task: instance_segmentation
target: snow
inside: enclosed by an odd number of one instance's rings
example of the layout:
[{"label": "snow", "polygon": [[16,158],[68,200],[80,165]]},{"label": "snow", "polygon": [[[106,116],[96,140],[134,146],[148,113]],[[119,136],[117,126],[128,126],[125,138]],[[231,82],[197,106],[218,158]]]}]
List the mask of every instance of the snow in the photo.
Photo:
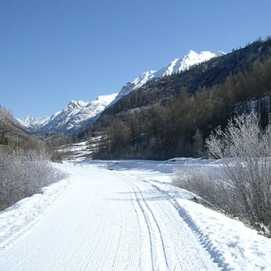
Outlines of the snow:
[{"label": "snow", "polygon": [[30,226],[37,222],[38,218],[46,211],[48,207],[52,205],[58,197],[62,195],[63,191],[67,188],[70,180],[69,179],[65,179],[59,182],[43,188],[41,192],[30,197],[21,200],[15,204],[11,207],[5,210],[0,213],[0,248],[5,248],[11,244],[19,236],[24,232],[26,232]]},{"label": "snow", "polygon": [[98,142],[101,138],[101,136],[96,136],[98,137],[93,137],[87,141],[77,142],[79,143],[66,144],[62,146],[58,147],[57,151],[61,153],[64,155],[66,160],[70,160],[78,162],[81,161],[85,160],[86,158],[91,156],[95,147],[98,146]]},{"label": "snow", "polygon": [[[0,222],[1,232],[5,229],[0,241],[0,270],[40,271],[47,270],[118,270],[144,270],[148,271],[201,270],[271,270],[271,240],[259,235],[238,221],[191,201],[194,195],[171,185],[170,181],[179,165],[201,165],[201,160],[176,159],[172,161],[159,162],[151,161],[95,161],[76,164],[66,163],[57,166],[69,174],[67,179],[46,188],[44,193],[22,201],[17,205],[0,214]],[[202,160],[203,167],[208,167],[208,161]]]},{"label": "snow", "polygon": [[123,86],[116,98],[113,102],[114,103],[124,96],[141,87],[149,81],[155,78],[159,78],[182,72],[188,70],[193,66],[209,60],[222,54],[220,53],[215,53],[208,51],[202,51],[198,53],[192,50],[190,50],[188,54],[181,58],[177,58],[172,61],[166,66],[157,71],[153,70],[147,71],[143,73],[130,82]]},{"label": "snow", "polygon": [[88,102],[80,100],[71,100],[68,104],[66,108],[64,110],[70,111],[68,110],[72,109],[76,109],[76,108],[80,110],[82,108],[87,106],[88,104]]},{"label": "snow", "polygon": [[175,59],[167,66],[158,71],[156,76],[158,77],[169,76],[173,74],[182,72],[188,70],[193,66],[207,61],[213,58],[218,56],[220,54],[207,51],[202,51],[198,53],[190,49],[189,53],[182,58],[177,58]]},{"label": "snow", "polygon": [[72,101],[60,112],[56,115],[53,116],[44,128],[50,131],[55,130],[70,130],[75,128],[79,128],[83,122],[95,117],[107,107],[117,95],[116,93],[102,96],[98,96],[96,100],[88,102],[80,101]]},{"label": "snow", "polygon": [[101,95],[97,97],[96,102],[105,105],[103,106],[107,106],[109,104],[116,98],[117,94],[118,93],[112,93],[114,94],[106,95]]},{"label": "snow", "polygon": [[132,92],[132,91],[137,89],[141,87],[149,81],[154,78],[156,78],[156,72],[157,71],[151,70],[143,73],[130,82],[123,86],[116,97],[113,101],[112,104],[113,104],[120,99],[125,96]]},{"label": "snow", "polygon": [[178,199],[179,204],[187,210],[189,210],[189,214],[195,223],[200,229],[203,238],[210,240],[215,247],[219,247],[225,261],[235,270],[271,270],[271,240],[259,235],[256,231],[249,228],[239,221],[228,218],[221,214],[190,201]]},{"label": "snow", "polygon": [[21,125],[23,125],[25,127],[29,128],[33,128],[42,126],[46,124],[50,118],[48,117],[39,117],[27,116],[26,118],[22,119],[17,119]]},{"label": "snow", "polygon": [[136,78],[131,82],[134,86],[133,90],[134,89],[138,88],[142,86],[146,83],[151,79],[155,77],[155,75],[156,71],[152,70],[151,71],[147,71],[145,72],[140,76]]},{"label": "snow", "polygon": [[109,95],[103,95],[99,96],[93,101],[88,101],[74,100],[70,101],[64,109],[54,114],[50,117],[44,118],[40,118],[28,117],[24,120],[20,120],[20,123],[32,131],[37,132],[51,133],[62,132],[66,132],[73,131],[80,128],[85,122],[90,121],[96,117],[114,100],[118,93],[114,93]]}]

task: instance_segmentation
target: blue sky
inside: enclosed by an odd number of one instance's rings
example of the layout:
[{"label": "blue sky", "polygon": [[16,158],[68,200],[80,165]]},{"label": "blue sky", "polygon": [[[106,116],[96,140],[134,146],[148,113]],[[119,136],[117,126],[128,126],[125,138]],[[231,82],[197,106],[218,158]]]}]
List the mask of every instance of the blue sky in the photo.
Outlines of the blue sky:
[{"label": "blue sky", "polygon": [[17,116],[22,117],[30,114],[36,116],[48,115],[63,108],[67,102],[73,99],[90,100],[101,94],[109,94],[118,90],[123,84],[132,79],[138,74],[149,69],[157,69],[163,66],[176,57],[180,57],[192,49],[197,51],[201,50],[224,51],[228,52],[260,37],[271,35],[270,22],[271,1],[267,0],[255,1],[250,0],[226,1],[208,0],[204,1],[194,0],[106,0],[48,0],[44,1],[30,0],[2,0],[0,6],[0,104],[6,106]]}]

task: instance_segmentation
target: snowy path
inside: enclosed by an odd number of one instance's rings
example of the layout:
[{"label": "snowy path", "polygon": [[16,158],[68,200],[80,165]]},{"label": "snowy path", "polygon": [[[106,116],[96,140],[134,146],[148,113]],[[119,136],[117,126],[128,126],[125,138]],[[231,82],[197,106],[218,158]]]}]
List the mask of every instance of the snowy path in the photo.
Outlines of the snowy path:
[{"label": "snowy path", "polygon": [[75,167],[71,170],[73,180],[65,191],[41,216],[38,221],[7,247],[0,249],[0,271],[75,270],[88,270],[92,271],[101,270],[109,271],[134,270],[158,271],[191,270],[219,270],[217,263],[211,254],[185,220],[181,218],[180,214],[168,196],[155,188],[152,184],[141,181],[135,176],[130,176],[88,165],[83,167]]}]

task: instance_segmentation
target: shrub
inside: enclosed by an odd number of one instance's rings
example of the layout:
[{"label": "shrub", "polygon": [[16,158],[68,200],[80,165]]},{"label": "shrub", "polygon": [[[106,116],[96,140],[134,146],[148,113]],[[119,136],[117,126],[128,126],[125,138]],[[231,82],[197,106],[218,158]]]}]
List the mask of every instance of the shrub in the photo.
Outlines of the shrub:
[{"label": "shrub", "polygon": [[224,168],[225,176],[233,182],[234,192],[237,196],[238,202],[242,207],[242,216],[252,224],[256,226],[262,225],[267,231],[271,231],[271,165],[270,161],[271,147],[271,128],[269,124],[264,130],[260,127],[258,117],[254,114],[238,116],[230,122],[225,130],[217,129],[210,137],[207,141],[207,146],[210,154],[214,157],[222,159]]},{"label": "shrub", "polygon": [[40,192],[41,187],[45,186],[63,177],[63,174],[55,170],[51,163],[47,159],[47,157],[43,154],[31,151],[29,152],[12,153],[2,152],[0,154],[0,209],[6,208],[22,198],[30,196],[35,193]]},{"label": "shrub", "polygon": [[230,181],[226,179],[226,176],[223,176],[223,172],[219,171],[217,174],[217,168],[215,168],[216,173],[204,170],[190,171],[184,178],[183,173],[177,173],[177,176],[175,177],[174,184],[184,189],[192,192],[201,197],[201,202],[211,208],[222,211],[232,216],[236,217],[240,217],[243,212],[241,206],[238,201],[238,196],[235,191],[234,187]]}]

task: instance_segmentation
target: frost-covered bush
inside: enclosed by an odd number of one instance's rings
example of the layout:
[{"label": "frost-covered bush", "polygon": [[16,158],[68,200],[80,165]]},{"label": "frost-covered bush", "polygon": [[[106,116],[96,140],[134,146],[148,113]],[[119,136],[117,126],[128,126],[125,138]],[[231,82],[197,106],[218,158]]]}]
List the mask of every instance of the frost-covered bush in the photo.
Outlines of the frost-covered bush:
[{"label": "frost-covered bush", "polygon": [[14,153],[0,152],[0,209],[6,208],[17,201],[25,197],[31,196],[31,195],[40,191],[40,188],[53,182],[59,179],[63,176],[60,172],[56,171],[45,155],[31,151],[31,152]]},{"label": "frost-covered bush", "polygon": [[234,216],[237,216],[267,234],[270,234],[271,226],[271,127],[270,125],[264,129],[260,127],[258,117],[253,114],[236,117],[230,121],[225,129],[218,128],[206,141],[207,148],[210,156],[221,160],[221,167],[212,171],[191,171],[186,178],[181,178],[181,175],[177,176],[177,184],[181,187],[197,194],[217,208],[221,209]]},{"label": "frost-covered bush", "polygon": [[238,116],[230,121],[227,127],[223,130],[219,128],[213,133],[207,141],[207,145],[209,154],[216,158],[222,159],[225,177],[231,180],[233,189],[232,193],[235,193],[235,202],[240,208],[239,212],[241,217],[248,220],[251,224],[261,228],[266,232],[270,232],[271,226],[271,125],[267,126],[264,130],[260,127],[258,117],[254,114]]},{"label": "frost-covered bush", "polygon": [[198,169],[193,171],[191,170],[187,171],[185,175],[183,174],[183,170],[177,173],[176,177],[174,179],[174,184],[184,189],[192,192],[201,197],[207,204],[207,205],[216,209],[223,210],[227,213],[237,215],[240,209],[236,204],[235,194],[232,185],[224,180],[219,176],[208,171]]}]

